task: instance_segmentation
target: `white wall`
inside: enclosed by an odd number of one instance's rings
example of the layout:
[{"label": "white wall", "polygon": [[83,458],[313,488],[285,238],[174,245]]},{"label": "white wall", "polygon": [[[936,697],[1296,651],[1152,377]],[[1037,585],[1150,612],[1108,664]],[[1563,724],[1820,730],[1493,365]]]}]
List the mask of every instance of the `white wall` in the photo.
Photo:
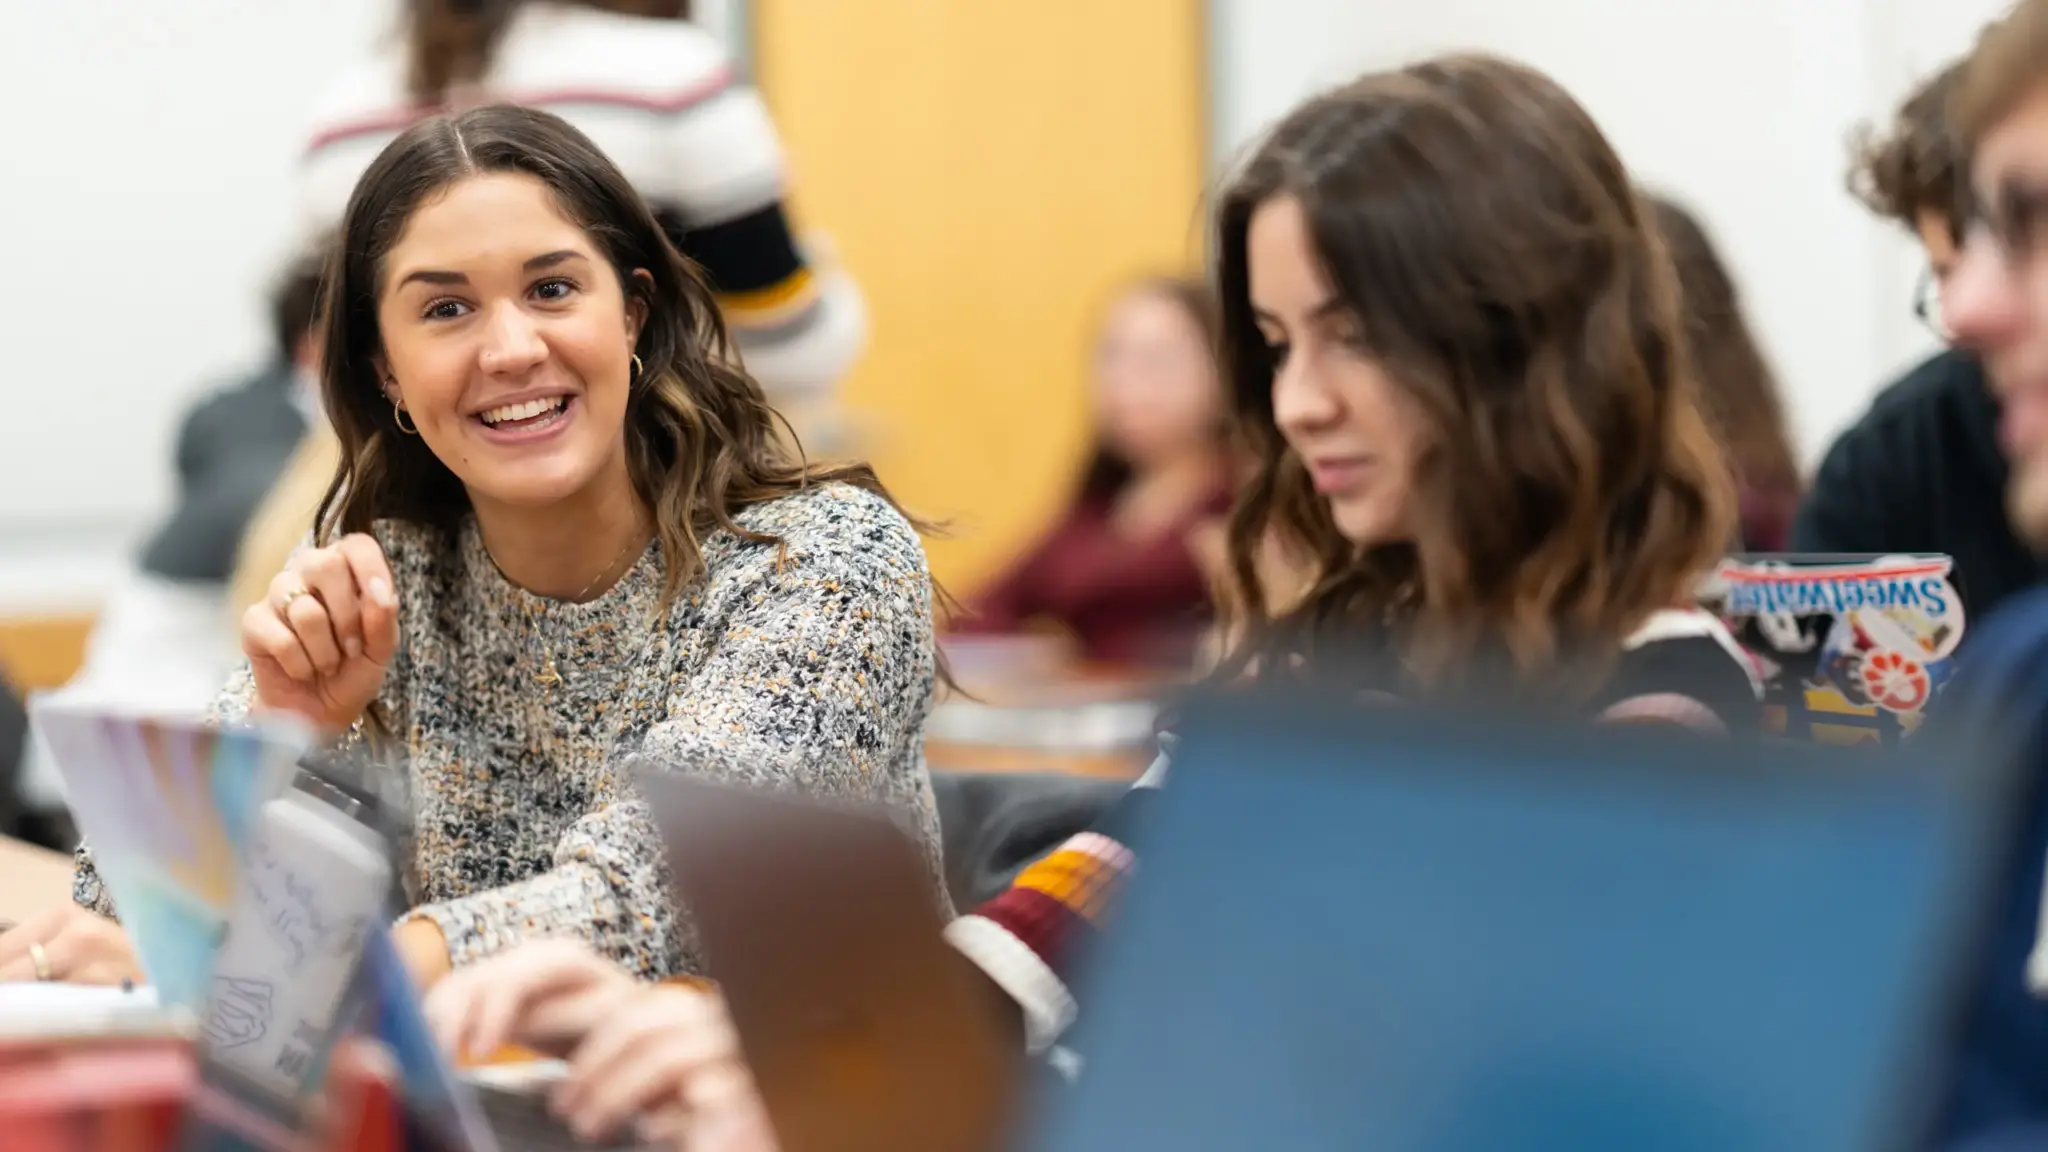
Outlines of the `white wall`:
[{"label": "white wall", "polygon": [[263,290],[289,239],[287,179],[318,86],[390,24],[391,0],[0,0],[0,66],[12,96],[0,105],[0,207],[10,259],[0,281],[0,332],[4,334],[7,407],[0,429],[0,611],[93,602],[170,492],[170,450],[177,415],[199,389],[255,366],[267,352]]},{"label": "white wall", "polygon": [[1919,257],[1908,239],[1873,222],[1843,190],[1847,133],[1860,118],[1886,115],[1917,78],[1969,47],[1979,26],[2004,8],[2003,0],[1435,0],[1410,5],[1358,0],[1212,0],[1217,87],[1215,125],[1219,149],[1232,150],[1304,94],[1360,71],[1451,48],[1485,49],[1517,57],[1550,72],[1585,103],[1642,181],[1682,198],[1702,216],[1737,269],[1751,314],[1783,377],[1803,448],[1815,458],[1838,428],[1859,413],[1875,386],[1933,347],[1908,308]]},{"label": "white wall", "polygon": [[[95,602],[169,492],[169,451],[176,416],[199,388],[252,366],[263,355],[262,289],[288,238],[289,175],[305,114],[324,80],[391,25],[395,0],[0,0],[0,71],[25,98],[0,103],[0,214],[14,260],[0,281],[0,321],[9,378],[7,418],[0,426],[0,612]],[[1231,148],[1314,86],[1440,48],[1480,47],[1517,55],[1551,71],[1583,98],[1645,180],[1688,197],[1728,248],[1793,397],[1803,443],[1815,452],[1879,382],[1927,346],[1906,308],[1916,265],[1909,244],[1868,220],[1841,191],[1845,133],[1857,118],[1886,113],[1912,77],[1964,48],[1997,0],[1432,0],[1213,0],[1218,146]],[[706,0],[708,23],[743,31],[744,0]]]},{"label": "white wall", "polygon": [[[332,75],[396,26],[398,0],[0,0],[0,73],[19,96],[0,103],[0,207],[12,263],[0,278],[0,325],[8,383],[6,419],[0,422],[0,614],[93,607],[130,560],[135,545],[172,496],[171,451],[179,415],[198,393],[260,365],[268,350],[265,296],[271,272],[287,257],[291,236],[290,176],[312,104]],[[699,0],[700,18],[717,32],[739,27],[742,0]]]}]

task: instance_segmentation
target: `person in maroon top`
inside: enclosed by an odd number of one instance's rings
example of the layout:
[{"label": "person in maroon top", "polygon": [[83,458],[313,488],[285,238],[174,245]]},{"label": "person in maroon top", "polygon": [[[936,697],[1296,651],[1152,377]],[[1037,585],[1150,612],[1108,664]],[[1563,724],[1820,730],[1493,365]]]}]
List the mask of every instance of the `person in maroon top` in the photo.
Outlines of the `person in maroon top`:
[{"label": "person in maroon top", "polygon": [[1227,513],[1231,501],[1224,399],[1214,356],[1215,308],[1207,287],[1189,279],[1149,279],[1120,292],[1106,312],[1094,357],[1094,391],[1099,429],[1099,444],[1064,514],[1032,547],[969,601],[954,631],[983,634],[1018,633],[1041,623],[1054,625],[1076,639],[1080,658],[1090,663],[1142,667],[1186,667],[1212,614],[1208,583],[1190,548],[1189,533]]}]

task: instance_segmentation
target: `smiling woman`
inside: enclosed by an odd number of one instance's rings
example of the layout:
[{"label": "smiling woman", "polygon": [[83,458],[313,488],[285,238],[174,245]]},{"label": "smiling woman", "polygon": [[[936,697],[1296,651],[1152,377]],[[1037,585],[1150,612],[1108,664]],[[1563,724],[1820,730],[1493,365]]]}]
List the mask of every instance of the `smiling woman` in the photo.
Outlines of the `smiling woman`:
[{"label": "smiling woman", "polygon": [[[648,313],[576,224],[562,216],[548,187],[530,175],[507,173],[475,176],[424,202],[384,262],[389,288],[378,297],[375,323],[384,340],[369,364],[394,410],[469,493],[471,505],[503,505],[483,514],[485,523],[519,517],[518,508],[584,500],[592,517],[633,510],[623,435],[635,345]],[[574,595],[580,574],[564,571],[557,594]],[[547,591],[547,574],[535,572],[535,591]],[[520,562],[495,547],[500,564]]]},{"label": "smiling woman", "polygon": [[[229,722],[256,710],[298,713],[340,740],[391,743],[410,757],[416,820],[408,889],[417,906],[398,931],[401,948],[422,982],[527,938],[574,935],[649,976],[697,968],[658,870],[659,847],[623,767],[636,754],[685,771],[893,804],[921,834],[941,904],[937,828],[921,743],[937,672],[930,625],[933,588],[917,533],[865,465],[820,469],[785,453],[759,385],[733,366],[716,306],[623,177],[581,134],[550,114],[496,105],[421,122],[389,145],[357,185],[329,273],[323,383],[342,461],[319,514],[316,545],[300,552],[242,623],[248,667],[229,687],[218,711]],[[83,907],[114,913],[84,848],[74,894]]]}]

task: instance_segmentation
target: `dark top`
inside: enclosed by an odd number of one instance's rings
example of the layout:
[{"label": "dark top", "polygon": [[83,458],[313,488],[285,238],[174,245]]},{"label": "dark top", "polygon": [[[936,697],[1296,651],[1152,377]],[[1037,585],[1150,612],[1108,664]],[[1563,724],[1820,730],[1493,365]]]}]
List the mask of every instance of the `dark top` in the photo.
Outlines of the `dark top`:
[{"label": "dark top", "polygon": [[1076,637],[1087,661],[1112,664],[1179,667],[1190,661],[1202,631],[1213,616],[1208,584],[1186,541],[1189,532],[1201,522],[1227,514],[1232,495],[1221,488],[1189,511],[1178,524],[1144,542],[1134,542],[1115,531],[1111,500],[1080,499],[1038,544],[970,602],[968,614],[953,625],[956,631],[988,633],[1013,632],[1038,619],[1062,625]]},{"label": "dark top", "polygon": [[1826,456],[1793,526],[1792,551],[1831,553],[1939,553],[1954,557],[1962,599],[1971,615],[1980,618],[2000,602],[2041,579],[2042,565],[2016,537],[2004,511],[2008,468],[1997,439],[1998,408],[1975,358],[1953,349],[1934,356],[1879,393],[1864,416],[1839,437]]},{"label": "dark top", "polygon": [[4,676],[0,676],[0,835],[21,839],[30,839],[19,791],[28,722],[23,700],[14,687]]},{"label": "dark top", "polygon": [[1962,1152],[2048,1148],[2048,1002],[2029,991],[2029,959],[2043,924],[2044,860],[2048,860],[2048,698],[2043,670],[2048,668],[2048,591],[2034,590],[2009,599],[1995,619],[1974,630],[1973,661],[1965,661],[1942,699],[1955,709],[1955,719],[1936,721],[1973,730],[1988,711],[2013,726],[2023,777],[2013,808],[2018,837],[2014,852],[2004,860],[1984,952],[1976,958],[1957,1062],[1949,1071],[1945,1115],[1935,1147]]},{"label": "dark top", "polygon": [[295,397],[296,377],[291,365],[280,362],[236,385],[210,393],[187,412],[177,442],[178,503],[145,544],[140,565],[148,573],[174,580],[225,584],[232,572],[243,534],[258,505],[273,487],[306,431],[307,420]]},{"label": "dark top", "polygon": [[1731,735],[1755,735],[1762,730],[1763,712],[1753,669],[1712,634],[1673,634],[1645,640],[1623,651],[1603,688],[1581,705],[1582,716],[1598,721],[1661,720],[1709,733],[1721,728]]}]

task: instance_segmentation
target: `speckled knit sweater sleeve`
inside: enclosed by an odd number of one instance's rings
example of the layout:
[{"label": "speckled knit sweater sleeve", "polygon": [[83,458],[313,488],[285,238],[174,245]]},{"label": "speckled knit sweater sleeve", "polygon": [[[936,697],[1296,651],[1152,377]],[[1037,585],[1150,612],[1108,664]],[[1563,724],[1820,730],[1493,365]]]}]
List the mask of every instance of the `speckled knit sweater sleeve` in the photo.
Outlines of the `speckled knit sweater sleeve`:
[{"label": "speckled knit sweater sleeve", "polygon": [[[665,715],[639,742],[640,754],[674,770],[754,785],[879,801],[899,811],[921,842],[933,876],[935,899],[945,903],[938,825],[922,754],[922,731],[935,688],[931,580],[916,533],[889,505],[864,492],[837,486],[754,510],[744,525],[780,537],[784,548],[725,540],[709,551],[716,575],[694,607],[703,658],[670,679]],[[554,846],[551,869],[524,880],[420,908],[443,930],[458,966],[538,936],[578,935],[633,970],[652,976],[700,970],[694,942],[660,876],[662,850],[644,803],[623,790],[613,800],[572,823]]]},{"label": "speckled knit sweater sleeve", "polygon": [[[586,605],[542,601],[507,583],[491,563],[472,521],[452,536],[411,525],[378,525],[399,594],[403,642],[380,695],[381,710],[410,756],[413,841],[407,867],[416,912],[439,925],[459,966],[541,936],[577,936],[635,971],[654,977],[700,970],[693,936],[662,877],[660,844],[627,770],[633,758],[724,780],[877,802],[895,811],[920,842],[931,869],[934,898],[946,913],[937,819],[921,747],[935,682],[931,581],[917,534],[885,500],[845,485],[825,485],[742,511],[742,527],[780,539],[780,547],[715,532],[702,544],[707,573],[662,613],[660,549],[651,547],[613,590]],[[96,874],[82,853],[77,894],[81,902],[107,910]],[[246,712],[247,683],[231,685],[215,712],[228,721]],[[560,665],[561,685],[543,691],[534,675],[547,660]]]}]

